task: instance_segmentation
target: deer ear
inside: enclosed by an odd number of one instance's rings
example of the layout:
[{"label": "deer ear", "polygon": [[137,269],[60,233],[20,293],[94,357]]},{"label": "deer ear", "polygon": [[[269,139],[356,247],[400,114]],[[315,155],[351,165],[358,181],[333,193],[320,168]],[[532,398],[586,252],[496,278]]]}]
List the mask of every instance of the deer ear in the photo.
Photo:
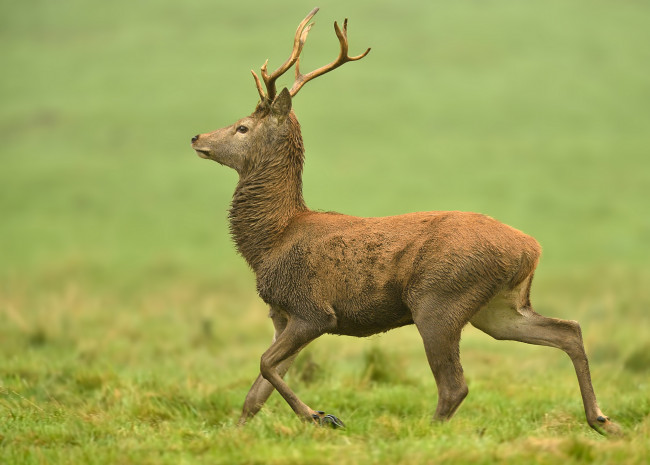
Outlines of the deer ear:
[{"label": "deer ear", "polygon": [[291,110],[291,96],[286,86],[274,100],[272,104],[271,109],[272,114],[282,121],[287,117]]}]

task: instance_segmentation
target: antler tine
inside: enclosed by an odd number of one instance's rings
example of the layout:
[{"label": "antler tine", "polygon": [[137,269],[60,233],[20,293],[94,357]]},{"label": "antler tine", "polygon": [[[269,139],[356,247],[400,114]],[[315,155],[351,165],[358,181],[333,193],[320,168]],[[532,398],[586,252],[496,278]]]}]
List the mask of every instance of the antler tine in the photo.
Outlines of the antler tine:
[{"label": "antler tine", "polygon": [[313,79],[337,68],[347,62],[359,60],[363,58],[372,50],[369,48],[362,54],[357,56],[351,57],[348,54],[347,23],[348,22],[347,17],[344,21],[342,31],[335,20],[334,26],[335,32],[339,41],[340,47],[339,57],[334,61],[305,75],[301,74],[299,70],[299,56],[296,62],[296,76],[295,81],[290,91],[290,95],[294,97],[302,87],[304,84]]},{"label": "antler tine", "polygon": [[272,101],[276,95],[275,81],[297,62],[309,32],[314,23],[308,24],[309,22],[319,10],[317,6],[304,18],[298,26],[294,39],[294,45],[290,57],[277,69],[269,75],[267,71],[268,60],[261,66],[261,75],[266,87],[266,95],[262,88],[260,79],[254,71],[252,71],[258,91],[262,100],[266,99]]},{"label": "antler tine", "polygon": [[264,101],[265,98],[265,94],[263,89],[259,78],[253,69],[251,72],[254,78],[258,92],[262,101]]}]

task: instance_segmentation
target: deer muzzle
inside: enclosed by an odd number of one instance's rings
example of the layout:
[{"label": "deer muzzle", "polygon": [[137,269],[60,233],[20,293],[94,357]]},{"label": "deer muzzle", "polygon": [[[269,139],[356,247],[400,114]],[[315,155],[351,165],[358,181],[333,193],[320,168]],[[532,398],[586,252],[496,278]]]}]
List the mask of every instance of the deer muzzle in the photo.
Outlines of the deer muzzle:
[{"label": "deer muzzle", "polygon": [[205,148],[200,147],[198,143],[201,136],[202,135],[196,135],[191,138],[191,144],[192,148],[196,151],[199,156],[200,157],[206,159],[210,159],[209,151]]}]

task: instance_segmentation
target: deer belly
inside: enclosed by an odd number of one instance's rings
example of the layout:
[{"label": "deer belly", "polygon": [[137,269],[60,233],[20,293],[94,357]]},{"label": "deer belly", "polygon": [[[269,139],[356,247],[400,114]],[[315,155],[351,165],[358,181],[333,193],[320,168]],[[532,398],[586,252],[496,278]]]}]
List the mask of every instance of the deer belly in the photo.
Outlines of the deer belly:
[{"label": "deer belly", "polygon": [[401,288],[389,284],[379,287],[362,289],[358,292],[337,298],[332,304],[337,320],[337,328],[334,334],[347,335],[362,337],[371,335],[413,323],[411,312],[401,299]]}]

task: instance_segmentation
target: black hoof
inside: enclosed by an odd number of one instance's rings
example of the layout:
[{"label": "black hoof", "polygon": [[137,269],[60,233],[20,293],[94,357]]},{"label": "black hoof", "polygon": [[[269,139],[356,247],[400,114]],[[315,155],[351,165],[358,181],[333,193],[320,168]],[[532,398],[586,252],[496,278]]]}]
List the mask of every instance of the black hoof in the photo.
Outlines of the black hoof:
[{"label": "black hoof", "polygon": [[342,420],[333,415],[329,414],[325,414],[325,412],[321,411],[317,411],[317,413],[311,415],[315,422],[320,426],[329,426],[334,429],[339,428],[345,428],[345,425]]},{"label": "black hoof", "polygon": [[600,422],[603,423],[607,422],[608,419],[609,421],[609,418],[602,416],[600,416],[596,419]]}]

